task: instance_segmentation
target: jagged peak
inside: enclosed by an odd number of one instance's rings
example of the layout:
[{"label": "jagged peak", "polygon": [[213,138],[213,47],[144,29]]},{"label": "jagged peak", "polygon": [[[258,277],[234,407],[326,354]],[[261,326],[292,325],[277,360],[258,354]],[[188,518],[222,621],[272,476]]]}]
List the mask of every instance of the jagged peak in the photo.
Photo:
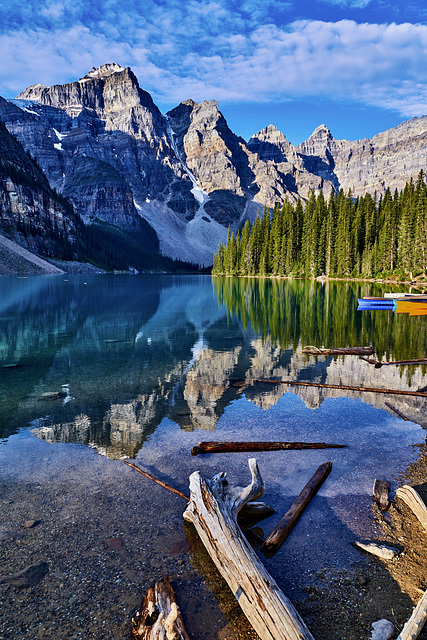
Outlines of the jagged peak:
[{"label": "jagged peak", "polygon": [[103,78],[111,75],[115,73],[125,71],[125,68],[120,65],[116,63],[107,63],[97,67],[92,67],[90,71],[82,78],[79,80],[85,80],[91,78]]},{"label": "jagged peak", "polygon": [[197,103],[192,99],[190,98],[185,100],[180,103],[181,104],[185,106],[188,106],[193,107],[197,106]]},{"label": "jagged peak", "polygon": [[332,138],[333,137],[330,131],[326,125],[325,124],[321,124],[314,130],[310,137],[310,138],[317,137],[328,137]]},{"label": "jagged peak", "polygon": [[277,142],[288,142],[285,135],[273,124],[269,124],[269,125],[260,130],[260,131],[252,136],[250,140],[271,141],[273,140]]}]

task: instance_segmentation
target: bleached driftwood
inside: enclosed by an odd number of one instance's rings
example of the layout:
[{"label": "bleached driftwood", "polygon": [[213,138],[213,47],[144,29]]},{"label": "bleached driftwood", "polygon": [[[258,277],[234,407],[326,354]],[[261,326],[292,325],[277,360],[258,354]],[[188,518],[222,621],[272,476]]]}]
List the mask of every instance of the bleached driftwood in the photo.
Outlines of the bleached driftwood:
[{"label": "bleached driftwood", "polygon": [[422,525],[427,532],[427,509],[425,504],[421,497],[416,490],[408,485],[403,485],[405,486],[399,488],[396,492],[396,497],[402,499],[413,512]]},{"label": "bleached driftwood", "polygon": [[190,476],[190,502],[184,514],[185,520],[193,523],[202,541],[218,570],[226,581],[247,618],[262,640],[314,640],[312,636],[292,604],[285,596],[246,541],[237,523],[237,514],[245,504],[261,497],[264,492],[264,486],[255,458],[248,460],[252,476],[252,483],[244,488],[229,486],[224,472],[218,474],[209,481],[196,472]]},{"label": "bleached driftwood", "polygon": [[160,581],[155,583],[154,587],[150,587],[145,595],[141,605],[140,610],[132,620],[132,637],[136,640],[189,640],[189,637],[185,630],[179,608],[178,608],[172,588],[167,577]]},{"label": "bleached driftwood", "polygon": [[378,544],[373,542],[367,543],[363,543],[358,541],[354,541],[354,545],[359,548],[371,554],[381,558],[385,560],[391,560],[399,554],[400,552],[396,549],[383,544]]},{"label": "bleached driftwood", "polygon": [[418,603],[409,619],[404,626],[404,628],[396,640],[415,640],[421,632],[425,624],[427,617],[427,590]]}]

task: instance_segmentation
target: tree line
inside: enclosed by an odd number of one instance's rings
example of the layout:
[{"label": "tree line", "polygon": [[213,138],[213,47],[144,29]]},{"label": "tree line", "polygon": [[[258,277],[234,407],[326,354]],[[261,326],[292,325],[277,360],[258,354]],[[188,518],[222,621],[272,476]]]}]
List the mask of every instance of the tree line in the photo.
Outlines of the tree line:
[{"label": "tree line", "polygon": [[427,190],[425,173],[421,170],[416,181],[411,179],[401,191],[396,190],[393,195],[389,188],[380,196],[368,194],[356,198],[349,192],[333,193],[328,200],[320,193],[311,192],[304,207],[300,199],[294,204],[286,201],[282,206],[276,205],[272,211],[265,206],[262,216],[258,213],[252,227],[247,220],[244,226],[236,235],[229,230],[226,244],[219,243],[218,252],[214,257],[212,271],[214,275],[256,276],[260,275],[316,277],[322,275],[338,277],[383,277],[389,275],[414,277],[418,274],[426,275],[427,261]]}]

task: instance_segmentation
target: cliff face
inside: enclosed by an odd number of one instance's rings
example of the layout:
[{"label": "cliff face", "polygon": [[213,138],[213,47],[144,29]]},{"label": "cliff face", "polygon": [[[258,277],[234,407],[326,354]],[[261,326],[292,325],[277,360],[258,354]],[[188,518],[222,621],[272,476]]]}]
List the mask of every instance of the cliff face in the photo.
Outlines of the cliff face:
[{"label": "cliff face", "polygon": [[61,197],[53,191],[45,177],[38,167],[24,151],[20,144],[13,138],[4,125],[0,121],[0,227],[9,237],[28,249],[42,256],[57,256],[63,254],[66,246],[72,258],[72,246],[76,240],[79,221],[73,211]]},{"label": "cliff face", "polygon": [[101,221],[125,230],[140,231],[143,219],[154,228],[159,238],[161,252],[168,256],[209,264],[220,240],[225,241],[228,224],[236,231],[246,219],[253,220],[258,209],[288,200],[306,199],[311,189],[329,195],[331,190],[350,189],[354,195],[402,187],[425,166],[427,131],[427,117],[413,119],[372,138],[358,141],[335,140],[324,124],[318,127],[307,141],[295,148],[274,125],[267,126],[246,142],[230,130],[215,101],[197,103],[188,99],[163,116],[149,94],[141,88],[131,69],[115,64],[107,64],[91,71],[78,81],[50,87],[36,84],[26,89],[11,103],[0,98],[0,118],[39,164],[48,178],[50,186],[69,199],[85,222]]}]

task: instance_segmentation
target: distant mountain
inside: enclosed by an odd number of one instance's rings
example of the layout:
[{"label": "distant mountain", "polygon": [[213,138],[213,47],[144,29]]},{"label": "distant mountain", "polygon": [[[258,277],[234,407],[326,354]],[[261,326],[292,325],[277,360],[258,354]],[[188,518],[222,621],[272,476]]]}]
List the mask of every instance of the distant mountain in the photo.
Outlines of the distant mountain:
[{"label": "distant mountain", "polygon": [[228,225],[236,231],[246,219],[253,220],[258,209],[288,200],[306,199],[311,189],[329,195],[331,190],[350,189],[355,196],[368,191],[382,193],[387,187],[400,189],[426,165],[427,135],[427,117],[415,118],[370,139],[352,142],[334,139],[324,124],[317,128],[307,141],[295,148],[275,126],[269,125],[246,142],[230,130],[215,101],[197,103],[188,99],[165,115],[161,114],[150,95],[141,88],[132,70],[112,63],[92,70],[77,82],[49,87],[38,84],[28,87],[13,101],[0,100],[0,118],[42,168],[49,181],[49,186],[70,202],[85,224],[103,223],[139,238],[148,237],[150,246],[168,256],[207,265],[211,263],[219,241],[225,241]]}]

